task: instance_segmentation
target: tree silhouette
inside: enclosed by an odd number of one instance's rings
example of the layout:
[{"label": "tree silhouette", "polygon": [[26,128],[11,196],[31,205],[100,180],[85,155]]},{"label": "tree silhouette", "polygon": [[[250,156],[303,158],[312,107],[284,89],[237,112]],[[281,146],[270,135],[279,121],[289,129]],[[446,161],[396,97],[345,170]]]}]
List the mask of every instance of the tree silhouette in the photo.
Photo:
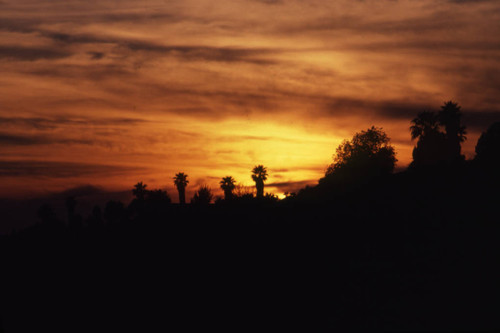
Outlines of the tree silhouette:
[{"label": "tree silhouette", "polygon": [[146,201],[151,204],[167,204],[171,202],[171,200],[167,192],[163,190],[159,189],[155,190],[147,191],[147,194]]},{"label": "tree silhouette", "polygon": [[325,176],[327,177],[337,175],[360,177],[366,177],[375,176],[392,173],[396,164],[395,150],[389,143],[390,140],[382,129],[373,126],[368,129],[355,134],[351,140],[345,140],[342,144],[337,147],[334,157],[334,163],[327,168]]},{"label": "tree silhouette", "polygon": [[[417,144],[413,151],[413,161],[410,167],[421,166],[430,166],[442,163],[447,163],[461,161],[465,158],[461,153],[461,143],[466,140],[466,128],[461,123],[461,115],[460,106],[452,101],[448,101],[443,105],[438,113],[429,111],[420,113],[416,118],[411,121],[412,125],[410,128],[412,140],[419,138]],[[444,132],[440,129],[444,128]]]},{"label": "tree silhouette", "polygon": [[201,205],[206,205],[210,204],[213,198],[213,195],[211,190],[208,186],[204,185],[203,187],[202,185],[194,195],[191,201],[192,204]]},{"label": "tree silhouette", "polygon": [[94,229],[99,227],[103,224],[102,213],[101,208],[100,207],[96,205],[93,209],[91,215],[87,218],[86,222],[89,227]]},{"label": "tree silhouette", "polygon": [[418,114],[418,116],[411,121],[412,125],[410,128],[412,140],[419,139],[433,134],[439,131],[439,125],[438,118],[435,112],[429,111],[425,111]]},{"label": "tree silhouette", "polygon": [[111,225],[115,225],[119,223],[124,222],[126,218],[126,213],[125,208],[122,202],[110,200],[106,203],[104,211],[104,217],[108,224]]},{"label": "tree silhouette", "polygon": [[76,199],[72,196],[66,198],[66,202],[65,203],[67,210],[67,217],[68,223],[71,228],[78,228],[82,226],[82,218],[81,216],[76,214],[75,211],[77,203]]},{"label": "tree silhouette", "polygon": [[60,224],[60,222],[57,217],[51,205],[47,204],[44,204],[38,209],[37,214],[38,218],[41,220],[42,224],[47,225],[55,226]]},{"label": "tree silhouette", "polygon": [[189,182],[187,179],[188,175],[185,174],[181,172],[177,173],[173,179],[179,194],[179,200],[180,204],[185,204],[185,189],[187,185]]},{"label": "tree silhouette", "polygon": [[231,200],[233,197],[233,191],[236,187],[236,183],[234,178],[230,176],[226,176],[228,177],[223,177],[219,184],[224,193],[225,200]]},{"label": "tree silhouette", "polygon": [[444,127],[446,136],[447,146],[447,157],[449,161],[452,161],[465,158],[461,154],[461,143],[466,140],[466,127],[461,125],[461,118],[462,114],[460,110],[462,108],[458,104],[448,100],[441,108],[441,110],[438,115],[439,124]]},{"label": "tree silhouette", "polygon": [[267,170],[267,168],[262,165],[258,165],[253,168],[252,173],[252,178],[256,185],[256,192],[257,198],[262,198],[264,195],[264,183],[267,179],[268,175]]},{"label": "tree silhouette", "polygon": [[135,186],[134,184],[134,188],[132,191],[133,195],[135,196],[137,200],[142,201],[144,201],[147,191],[147,189],[146,191],[147,185],[142,182],[138,182]]},{"label": "tree silhouette", "polygon": [[418,139],[417,144],[412,153],[413,161],[410,167],[420,166],[433,165],[443,161],[446,159],[446,135],[439,130],[439,117],[435,112],[429,111],[418,113],[418,116],[411,121],[410,131],[412,140]]},{"label": "tree silhouette", "polygon": [[475,148],[476,155],[475,160],[489,168],[497,168],[500,164],[500,122],[496,122],[489,127],[487,131],[482,133],[479,139]]},{"label": "tree silhouette", "polygon": [[75,198],[71,196],[72,197],[67,197],[65,203],[67,210],[67,215],[68,223],[71,224],[73,222],[75,214],[75,210],[77,203],[76,199]]}]

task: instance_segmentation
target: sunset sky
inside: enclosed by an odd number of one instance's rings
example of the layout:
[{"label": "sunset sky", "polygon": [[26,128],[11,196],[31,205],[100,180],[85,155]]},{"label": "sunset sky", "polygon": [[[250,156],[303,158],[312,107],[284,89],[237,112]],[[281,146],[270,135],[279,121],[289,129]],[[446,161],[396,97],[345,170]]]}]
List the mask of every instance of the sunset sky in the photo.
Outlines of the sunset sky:
[{"label": "sunset sky", "polygon": [[474,0],[179,0],[0,0],[0,197],[21,197],[41,195],[90,184],[111,191],[129,189],[140,180],[152,188],[166,188],[172,198],[176,199],[172,178],[177,171],[189,174],[188,198],[201,183],[217,189],[221,177],[230,175],[243,185],[253,185],[250,175],[253,165],[267,165],[270,175],[266,190],[278,194],[316,183],[330,162],[337,145],[357,132],[373,125],[384,128],[396,148],[399,168],[404,168],[411,160],[410,120],[423,110],[437,110],[445,101],[452,100],[461,104],[468,133],[463,152],[472,159],[478,136],[493,122],[500,120],[500,1]]}]

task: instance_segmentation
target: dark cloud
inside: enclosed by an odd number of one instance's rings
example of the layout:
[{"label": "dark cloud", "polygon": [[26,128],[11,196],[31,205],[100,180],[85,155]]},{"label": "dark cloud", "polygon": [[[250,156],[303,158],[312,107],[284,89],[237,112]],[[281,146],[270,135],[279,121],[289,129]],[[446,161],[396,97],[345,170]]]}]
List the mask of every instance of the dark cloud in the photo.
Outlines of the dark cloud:
[{"label": "dark cloud", "polygon": [[167,46],[150,43],[138,42],[130,42],[122,44],[134,51],[146,51],[172,55],[187,60],[200,60],[226,62],[245,62],[262,65],[276,63],[269,59],[263,59],[262,56],[276,53],[280,50],[272,49],[240,48],[226,47],[189,46]]},{"label": "dark cloud", "polygon": [[[326,110],[332,117],[344,117],[356,115],[369,117],[369,111],[373,112],[372,117],[387,120],[408,120],[408,123],[421,112],[426,111],[439,111],[444,102],[440,104],[436,104],[410,101],[373,101],[361,99],[343,98],[338,98],[333,100],[326,105]],[[463,117],[463,123],[471,130],[476,131],[485,129],[494,122],[500,120],[500,109],[482,110],[470,106],[462,107]]]},{"label": "dark cloud", "polygon": [[66,144],[70,145],[74,144],[91,145],[95,144],[95,140],[85,139],[77,139],[59,138],[47,136],[37,135],[20,135],[4,133],[0,133],[0,146],[29,146],[33,145],[56,144]]},{"label": "dark cloud", "polygon": [[344,97],[338,98],[331,98],[330,101],[326,102],[324,111],[331,116],[343,116],[364,115],[368,117],[380,117],[394,119],[409,119],[413,118],[419,113],[423,111],[435,109],[437,107],[430,104],[432,103],[417,103],[412,101],[390,100],[386,101],[380,100],[359,99]]},{"label": "dark cloud", "polygon": [[495,110],[488,111],[478,110],[480,111],[471,110],[469,113],[467,110],[463,110],[463,122],[469,130],[481,132],[485,131],[490,125],[496,122],[500,121],[500,110]]},{"label": "dark cloud", "polygon": [[497,0],[447,0],[448,2],[458,4],[475,4],[491,2],[497,2]]},{"label": "dark cloud", "polygon": [[76,198],[84,196],[89,196],[103,194],[107,192],[102,188],[103,187],[88,184],[88,185],[77,186],[77,187],[72,188],[50,195],[50,198],[55,198],[53,199],[59,198],[64,199],[68,197],[74,197]]},{"label": "dark cloud", "polygon": [[57,116],[53,117],[0,117],[0,125],[3,126],[28,127],[41,130],[58,128],[64,126],[80,126],[84,127],[93,126],[126,126],[149,122],[146,120],[135,118],[84,118],[86,117],[73,118],[61,116]]},{"label": "dark cloud", "polygon": [[91,57],[92,60],[98,60],[102,59],[105,55],[105,53],[103,52],[88,52],[88,53]]},{"label": "dark cloud", "polygon": [[[82,34],[71,34],[48,31],[40,31],[42,35],[55,41],[66,45],[73,44],[113,44],[132,51],[153,53],[178,57],[188,61],[199,60],[226,62],[247,62],[257,64],[272,64],[274,61],[262,57],[284,51],[279,49],[251,48],[223,47],[216,47],[197,45],[164,45],[148,41],[120,38],[100,35]],[[122,53],[124,51],[114,50],[118,53]]]},{"label": "dark cloud", "polygon": [[33,61],[43,59],[58,59],[70,57],[72,54],[71,52],[61,49],[49,48],[33,47],[17,46],[11,45],[13,46],[0,45],[0,59],[8,59],[22,61]]},{"label": "dark cloud", "polygon": [[14,161],[0,161],[0,177],[16,177],[55,178],[66,178],[86,176],[108,176],[113,175],[128,174],[133,171],[137,171],[139,168],[128,167],[124,166],[110,165],[91,164],[67,162],[33,161],[33,160],[24,161],[20,160]]},{"label": "dark cloud", "polygon": [[[110,9],[101,9],[101,11],[89,10],[83,7],[80,13],[67,13],[62,14],[58,13],[58,9],[54,7],[53,11],[44,15],[31,16],[29,17],[20,12],[11,12],[10,14],[0,15],[0,30],[7,31],[27,33],[37,32],[43,34],[47,33],[40,26],[53,23],[69,23],[81,25],[99,23],[106,23],[110,24],[124,22],[128,23],[141,24],[152,23],[160,21],[163,23],[173,23],[190,19],[178,13],[160,12],[147,12],[143,13],[125,12],[114,12]],[[58,36],[64,39],[69,35],[54,33],[54,38]]]},{"label": "dark cloud", "polygon": [[[460,51],[473,56],[475,52],[492,51],[496,52],[500,50],[500,43],[493,40],[464,40],[459,42],[455,41],[434,39],[415,39],[411,40],[399,40],[379,42],[348,43],[340,46],[336,49],[355,50],[360,50],[374,52],[385,52],[397,50],[412,50],[420,52],[453,52]],[[498,30],[500,31],[500,26]]]},{"label": "dark cloud", "polygon": [[253,1],[258,2],[271,5],[284,4],[284,0],[250,0]]},{"label": "dark cloud", "polygon": [[294,181],[286,182],[278,182],[266,184],[267,187],[271,187],[276,188],[281,191],[284,192],[289,192],[289,193],[293,192],[297,193],[299,190],[304,188],[307,186],[312,186],[317,185],[318,181],[317,179],[313,180]]}]

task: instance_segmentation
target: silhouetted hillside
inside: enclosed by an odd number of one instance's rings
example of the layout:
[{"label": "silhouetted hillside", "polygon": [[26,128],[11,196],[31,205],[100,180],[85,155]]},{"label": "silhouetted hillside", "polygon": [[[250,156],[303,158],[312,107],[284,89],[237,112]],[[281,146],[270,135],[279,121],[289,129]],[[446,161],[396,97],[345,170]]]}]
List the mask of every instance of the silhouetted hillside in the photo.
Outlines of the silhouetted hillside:
[{"label": "silhouetted hillside", "polygon": [[[185,201],[186,174],[178,173],[174,179],[182,204],[172,204],[168,193],[139,182],[133,188],[134,199],[128,204],[113,199],[82,216],[78,197],[70,194],[63,202],[67,214],[60,214],[48,203],[37,208],[38,223],[0,239],[3,268],[1,283],[5,290],[0,301],[4,332],[121,330],[190,332],[210,330],[234,332],[245,331],[295,331],[316,332],[374,330],[395,331],[495,331],[500,329],[499,310],[500,210],[500,175],[494,166],[498,159],[498,126],[492,126],[481,138],[477,148],[478,159],[467,161],[461,157],[459,147],[466,129],[460,124],[457,104],[444,105],[450,108],[451,126],[437,116],[421,114],[412,127],[420,141],[441,137],[445,157],[441,158],[423,141],[417,143],[415,156],[421,159],[406,171],[394,173],[395,153],[382,129],[373,127],[343,142],[333,163],[317,186],[306,188],[281,200],[263,191],[268,169],[261,165],[252,169],[258,195],[237,190],[236,181],[229,175],[219,182],[226,195],[212,204],[212,191],[206,186],[200,187],[189,205]],[[432,119],[430,132],[425,128],[428,116]]]}]

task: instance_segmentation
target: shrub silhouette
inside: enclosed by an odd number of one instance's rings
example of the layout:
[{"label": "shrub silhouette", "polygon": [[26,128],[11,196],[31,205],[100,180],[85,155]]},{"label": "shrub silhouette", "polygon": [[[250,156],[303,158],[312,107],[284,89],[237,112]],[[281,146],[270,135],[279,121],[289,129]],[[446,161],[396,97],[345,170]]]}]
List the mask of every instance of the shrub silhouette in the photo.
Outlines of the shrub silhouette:
[{"label": "shrub silhouette", "polygon": [[256,185],[256,194],[257,198],[262,198],[264,195],[264,183],[267,179],[268,175],[267,170],[267,168],[262,165],[256,165],[252,170],[252,178]]},{"label": "shrub silhouette", "polygon": [[336,152],[333,158],[334,162],[326,169],[325,178],[339,177],[348,179],[372,177],[392,173],[394,169],[396,161],[395,152],[394,148],[389,144],[390,140],[382,128],[373,127],[355,134],[351,140],[345,140],[337,147]]},{"label": "shrub silhouette", "polygon": [[179,203],[181,204],[185,204],[185,189],[187,185],[189,182],[187,179],[188,175],[185,174],[181,172],[177,173],[173,179],[174,179],[174,183],[178,191],[179,195]]},{"label": "shrub silhouette", "polygon": [[191,201],[191,204],[200,205],[206,205],[210,204],[213,198],[213,195],[211,190],[208,186],[204,185],[203,187],[202,185],[194,195]]}]

